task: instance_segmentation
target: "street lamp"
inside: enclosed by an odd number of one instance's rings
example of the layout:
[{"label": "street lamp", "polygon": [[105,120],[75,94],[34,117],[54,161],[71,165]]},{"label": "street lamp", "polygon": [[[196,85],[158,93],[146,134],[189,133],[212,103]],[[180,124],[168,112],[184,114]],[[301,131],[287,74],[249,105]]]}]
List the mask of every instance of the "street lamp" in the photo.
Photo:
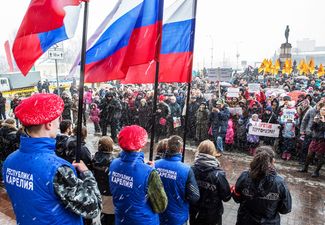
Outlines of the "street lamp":
[{"label": "street lamp", "polygon": [[213,55],[214,49],[214,40],[212,36],[213,35],[208,35],[209,39],[210,37],[211,43],[211,49],[210,47],[211,51],[211,68],[213,68],[213,63],[214,53]]}]

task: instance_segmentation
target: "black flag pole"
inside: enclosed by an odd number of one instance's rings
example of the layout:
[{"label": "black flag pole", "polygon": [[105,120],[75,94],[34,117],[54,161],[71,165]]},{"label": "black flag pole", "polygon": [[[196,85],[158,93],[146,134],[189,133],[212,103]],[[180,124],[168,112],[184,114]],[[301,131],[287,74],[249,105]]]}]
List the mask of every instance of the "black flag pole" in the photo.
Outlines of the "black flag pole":
[{"label": "black flag pole", "polygon": [[76,156],[76,163],[80,162],[81,141],[82,124],[83,106],[84,85],[85,66],[86,58],[87,37],[88,16],[88,0],[84,0],[84,9],[83,30],[82,42],[81,59],[80,75],[79,92],[78,112],[77,127],[77,146],[75,154]]},{"label": "black flag pole", "polygon": [[153,159],[153,149],[154,145],[155,131],[156,115],[157,107],[157,103],[158,87],[159,69],[159,63],[157,60],[156,65],[155,81],[154,88],[154,96],[153,103],[152,120],[151,135],[150,144],[149,161],[152,161]]},{"label": "black flag pole", "polygon": [[188,125],[189,104],[191,89],[191,82],[188,82],[188,86],[186,102],[186,110],[184,126],[183,144],[182,161],[183,163],[185,158],[186,142],[188,129],[186,128],[188,128],[187,123]]}]

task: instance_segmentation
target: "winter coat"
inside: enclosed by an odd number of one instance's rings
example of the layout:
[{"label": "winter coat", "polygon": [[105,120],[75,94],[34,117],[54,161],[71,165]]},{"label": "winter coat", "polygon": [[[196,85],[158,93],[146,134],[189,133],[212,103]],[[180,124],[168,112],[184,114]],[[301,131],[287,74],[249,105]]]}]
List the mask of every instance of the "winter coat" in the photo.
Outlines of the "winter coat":
[{"label": "winter coat", "polygon": [[198,110],[196,113],[196,136],[197,140],[201,141],[205,140],[209,138],[208,134],[209,126],[209,112],[207,109],[203,111]]},{"label": "winter coat", "polygon": [[256,122],[260,122],[260,120],[256,121],[254,121],[251,119],[249,119],[249,121],[246,127],[247,131],[247,140],[249,143],[253,143],[255,144],[259,143],[260,139],[259,136],[255,135],[249,134],[249,127],[252,126],[253,123]]},{"label": "winter coat", "polygon": [[229,119],[228,122],[228,126],[225,139],[225,143],[228,144],[233,144],[234,142],[234,124],[232,119]]},{"label": "winter coat", "polygon": [[199,187],[200,193],[200,200],[196,203],[190,205],[190,214],[191,218],[190,222],[196,224],[213,224],[217,222],[216,220],[218,215],[222,215],[224,210],[222,201],[226,201],[230,200],[231,196],[230,187],[228,182],[226,178],[225,172],[220,168],[218,160],[213,156],[207,154],[199,153],[194,162],[192,169],[194,173]]},{"label": "winter coat", "polygon": [[108,181],[109,173],[109,167],[111,163],[115,158],[113,154],[109,152],[99,151],[97,152],[96,152],[92,161],[92,167],[95,179],[96,179],[98,186],[99,189],[101,194],[107,196],[111,196],[111,193],[109,187],[109,179]]},{"label": "winter coat", "polygon": [[281,123],[282,127],[282,137],[285,138],[293,138],[295,137],[295,133],[296,121],[291,121],[293,122],[289,122]]},{"label": "winter coat", "polygon": [[76,123],[77,118],[78,114],[78,99],[73,98],[72,103],[71,109],[72,111],[73,119],[74,121],[72,122]]},{"label": "winter coat", "polygon": [[267,123],[277,124],[278,123],[277,118],[277,116],[272,112],[271,114],[263,113],[261,120],[262,122]]},{"label": "winter coat", "polygon": [[13,127],[5,125],[2,125],[4,126],[0,128],[0,161],[4,161],[7,157],[9,155],[13,152],[19,148],[19,142],[17,142],[17,129]]},{"label": "winter coat", "polygon": [[67,154],[66,156],[67,148],[67,142],[69,138],[69,136],[67,135],[62,134],[58,134],[56,137],[56,149],[55,151],[56,155],[68,161]]},{"label": "winter coat", "polygon": [[72,120],[71,119],[71,111],[73,103],[71,99],[68,96],[63,98],[64,104],[64,109],[62,113],[63,120],[64,119]]},{"label": "winter coat", "polygon": [[5,111],[6,100],[7,99],[2,96],[2,93],[0,93],[0,111]]},{"label": "winter coat", "polygon": [[298,128],[302,127],[301,126],[302,121],[307,112],[313,107],[309,106],[305,108],[304,108],[301,106],[300,105],[297,109],[297,110],[299,117],[299,121]]},{"label": "winter coat", "polygon": [[98,124],[100,121],[100,110],[98,109],[96,104],[92,104],[92,107],[94,108],[91,108],[90,113],[90,118],[92,122]]},{"label": "winter coat", "polygon": [[86,93],[85,91],[84,98],[84,103],[87,104],[91,104],[92,102],[92,92],[88,91]]},{"label": "winter coat", "polygon": [[194,125],[195,127],[196,119],[196,114],[199,108],[199,104],[197,102],[193,102],[189,104],[188,113],[188,124],[190,125]]},{"label": "winter coat", "polygon": [[227,129],[228,125],[228,120],[230,116],[230,112],[229,112],[228,108],[225,107],[218,112],[211,112],[210,115],[210,120],[209,118],[212,128],[212,132],[215,137],[219,136],[223,138],[226,136]]},{"label": "winter coat", "polygon": [[238,210],[237,221],[236,225],[280,225],[280,214],[286,214],[291,212],[292,204],[291,196],[287,186],[283,178],[279,176],[276,172],[271,170],[261,181],[253,181],[250,176],[250,172],[248,171],[243,172],[238,179],[235,186],[235,191],[233,194],[234,201],[241,204]]},{"label": "winter coat", "polygon": [[140,105],[138,109],[139,121],[139,125],[144,128],[148,128],[148,123],[151,118],[151,111],[150,107],[146,104],[144,106]]},{"label": "winter coat", "polygon": [[[67,160],[68,161],[71,163],[75,160],[75,150],[77,146],[77,141],[75,136],[71,136],[67,141],[67,148],[66,152]],[[91,163],[91,154],[89,150],[86,146],[84,141],[81,142],[80,159],[88,166],[86,167],[90,167]]]},{"label": "winter coat", "polygon": [[10,107],[13,111],[14,113],[15,108],[20,104],[21,100],[19,99],[13,99],[10,103]]},{"label": "winter coat", "polygon": [[246,142],[247,136],[246,126],[247,126],[248,119],[244,117],[243,117],[239,118],[239,119],[237,123],[236,130],[236,140],[244,142]]},{"label": "winter coat", "polygon": [[324,140],[325,138],[325,123],[321,121],[317,122],[313,122],[311,129],[312,133],[312,139],[315,140]]},{"label": "winter coat", "polygon": [[171,116],[172,117],[181,117],[181,108],[179,104],[177,103],[170,103],[169,105]]},{"label": "winter coat", "polygon": [[168,105],[164,102],[159,102],[157,106],[157,110],[161,111],[159,112],[157,112],[157,116],[156,119],[158,124],[161,124],[159,123],[163,117],[164,120],[165,119],[170,115],[170,109]]},{"label": "winter coat", "polygon": [[122,116],[122,106],[119,100],[114,98],[110,100],[107,99],[107,98],[103,98],[99,106],[99,108],[101,111],[100,115],[100,119],[103,121],[111,122],[114,120],[120,120]]},{"label": "winter coat", "polygon": [[310,108],[312,109],[308,110],[302,120],[300,128],[300,132],[303,132],[307,134],[305,135],[311,135],[312,133],[311,128],[313,123],[314,117],[315,117],[317,112],[316,108]]}]

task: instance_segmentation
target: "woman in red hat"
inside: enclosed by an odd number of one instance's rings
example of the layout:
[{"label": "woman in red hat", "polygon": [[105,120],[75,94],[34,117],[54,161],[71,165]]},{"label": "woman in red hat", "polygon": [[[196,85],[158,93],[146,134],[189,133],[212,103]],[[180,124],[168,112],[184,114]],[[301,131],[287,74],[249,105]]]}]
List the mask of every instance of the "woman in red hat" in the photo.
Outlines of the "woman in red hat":
[{"label": "woman in red hat", "polygon": [[[95,179],[83,162],[71,164],[65,160],[60,158],[55,154],[56,144],[55,138],[59,127],[59,119],[64,108],[63,100],[59,96],[52,94],[36,94],[22,101],[20,105],[16,107],[15,114],[25,128],[26,136],[21,136],[19,149],[8,156],[4,164],[3,171],[5,187],[11,200],[16,217],[17,224],[24,225],[47,225],[62,224],[83,225],[82,217],[87,218],[94,218],[100,213],[101,207],[101,197]],[[80,174],[81,179],[78,179],[76,169]]]}]

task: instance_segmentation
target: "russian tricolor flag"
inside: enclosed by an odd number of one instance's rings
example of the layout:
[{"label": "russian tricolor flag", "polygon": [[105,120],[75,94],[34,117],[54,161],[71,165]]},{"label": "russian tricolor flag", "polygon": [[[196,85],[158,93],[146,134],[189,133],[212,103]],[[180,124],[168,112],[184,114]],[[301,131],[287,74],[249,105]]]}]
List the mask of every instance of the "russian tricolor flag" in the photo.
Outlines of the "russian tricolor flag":
[{"label": "russian tricolor flag", "polygon": [[74,35],[77,25],[79,16],[81,0],[32,0],[25,15],[17,34],[13,46],[13,54],[18,67],[25,76],[32,67],[36,60],[53,45],[59,42],[70,38]]},{"label": "russian tricolor flag", "polygon": [[[192,78],[192,74],[193,52],[194,44],[196,5],[196,0],[178,0],[164,11],[163,27],[162,36],[162,45],[159,59],[160,63],[159,72],[159,82],[190,82]],[[155,61],[153,63],[131,68],[123,83],[154,83],[155,65]]]},{"label": "russian tricolor flag", "polygon": [[101,82],[109,80],[119,80],[124,79],[130,68],[138,65],[145,64],[158,58],[161,44],[162,17],[163,7],[163,0],[122,0],[119,4],[114,14],[102,31],[100,35],[94,34],[99,37],[86,53],[86,61],[85,82]]}]

